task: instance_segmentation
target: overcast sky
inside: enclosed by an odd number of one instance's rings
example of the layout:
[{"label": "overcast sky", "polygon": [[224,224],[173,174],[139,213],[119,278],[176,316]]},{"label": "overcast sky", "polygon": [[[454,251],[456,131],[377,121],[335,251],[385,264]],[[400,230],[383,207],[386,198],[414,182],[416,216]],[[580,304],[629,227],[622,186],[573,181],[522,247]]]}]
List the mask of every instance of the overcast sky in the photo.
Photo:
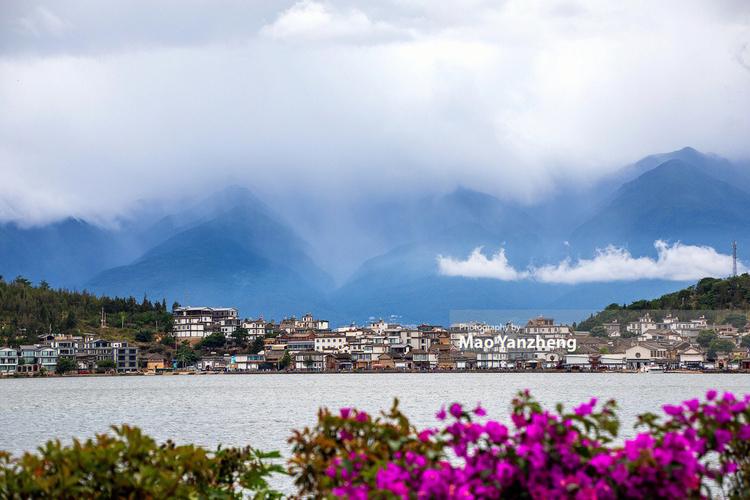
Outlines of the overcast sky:
[{"label": "overcast sky", "polygon": [[458,184],[529,202],[562,182],[589,180],[648,154],[691,146],[732,158],[750,158],[750,1],[696,0],[611,2],[578,1],[436,2],[432,0],[291,2],[192,0],[57,1],[5,0],[0,7],[0,220],[42,222],[70,215],[103,221],[131,208],[136,200],[165,195],[175,197],[215,190],[230,182],[246,185],[267,196],[310,191],[321,197],[347,198],[391,190],[446,190]]}]

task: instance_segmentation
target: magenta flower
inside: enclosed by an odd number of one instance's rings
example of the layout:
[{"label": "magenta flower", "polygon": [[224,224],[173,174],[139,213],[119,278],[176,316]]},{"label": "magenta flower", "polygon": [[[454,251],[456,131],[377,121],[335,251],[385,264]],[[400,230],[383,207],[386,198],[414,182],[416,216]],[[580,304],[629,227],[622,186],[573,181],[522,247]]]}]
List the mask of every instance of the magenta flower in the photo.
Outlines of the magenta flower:
[{"label": "magenta flower", "polygon": [[677,416],[682,415],[683,411],[683,407],[676,405],[664,405],[662,408],[667,415],[673,416]]},{"label": "magenta flower", "polygon": [[479,404],[477,404],[473,411],[474,414],[480,417],[485,416],[487,414],[485,409]]},{"label": "magenta flower", "polygon": [[452,416],[457,419],[461,417],[463,413],[463,410],[461,405],[457,403],[453,403],[450,407],[449,411]]},{"label": "magenta flower", "polygon": [[445,420],[447,416],[447,414],[445,410],[445,407],[441,407],[441,408],[436,414],[436,418],[439,420]]},{"label": "magenta flower", "polygon": [[356,416],[356,421],[362,423],[367,422],[369,419],[369,415],[365,412],[358,412]]}]

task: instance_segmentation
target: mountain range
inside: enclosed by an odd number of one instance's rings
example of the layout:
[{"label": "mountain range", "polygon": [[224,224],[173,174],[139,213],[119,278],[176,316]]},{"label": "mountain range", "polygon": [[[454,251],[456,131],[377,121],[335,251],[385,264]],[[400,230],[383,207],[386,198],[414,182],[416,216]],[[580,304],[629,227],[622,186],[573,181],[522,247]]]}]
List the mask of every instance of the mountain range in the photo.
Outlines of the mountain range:
[{"label": "mountain range", "polygon": [[[488,255],[503,247],[508,264],[518,269],[556,263],[563,259],[591,258],[597,249],[611,244],[626,249],[634,256],[654,256],[654,240],[713,246],[720,253],[729,253],[730,241],[737,240],[741,250],[750,244],[750,168],[689,148],[669,153],[650,156],[607,177],[589,188],[560,193],[543,203],[524,207],[468,188],[379,205],[359,215],[361,229],[385,242],[377,255],[364,257],[358,269],[340,284],[312,256],[322,253],[317,241],[302,239],[300,229],[245,187],[228,187],[172,213],[145,213],[116,227],[105,228],[75,218],[40,227],[26,228],[14,223],[0,224],[0,276],[11,277],[18,275],[59,286],[109,294],[144,296],[194,305],[232,305],[244,315],[277,318],[312,311],[337,323],[366,320],[369,316],[398,318],[405,322],[449,322],[461,310],[523,309],[598,309],[610,303],[657,296],[684,287],[688,281],[647,280],[568,284],[546,283],[534,280],[501,281],[496,279],[440,275],[437,256],[467,257],[478,246]],[[346,253],[347,237],[336,243]]]}]

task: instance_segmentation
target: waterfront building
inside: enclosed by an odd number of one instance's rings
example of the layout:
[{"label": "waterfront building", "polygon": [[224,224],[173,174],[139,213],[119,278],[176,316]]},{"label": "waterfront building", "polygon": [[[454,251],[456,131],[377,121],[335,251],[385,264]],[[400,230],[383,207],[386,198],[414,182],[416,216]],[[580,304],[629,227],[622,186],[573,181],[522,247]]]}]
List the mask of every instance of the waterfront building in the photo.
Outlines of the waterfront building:
[{"label": "waterfront building", "polygon": [[311,351],[296,352],[293,357],[294,369],[297,371],[324,371],[326,366],[326,354],[321,352]]},{"label": "waterfront building", "polygon": [[266,362],[266,357],[262,354],[236,354],[231,357],[229,369],[233,371],[259,371]]},{"label": "waterfront building", "polygon": [[7,375],[11,374],[16,373],[17,368],[19,360],[18,350],[14,348],[4,347],[6,348],[0,348],[0,375]]}]

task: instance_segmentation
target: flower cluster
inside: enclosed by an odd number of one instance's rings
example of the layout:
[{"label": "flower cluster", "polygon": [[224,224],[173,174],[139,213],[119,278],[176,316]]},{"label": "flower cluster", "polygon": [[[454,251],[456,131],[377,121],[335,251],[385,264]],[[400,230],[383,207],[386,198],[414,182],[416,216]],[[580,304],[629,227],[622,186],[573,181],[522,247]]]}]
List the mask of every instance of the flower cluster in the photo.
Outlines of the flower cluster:
[{"label": "flower cluster", "polygon": [[[727,393],[721,398],[710,392],[705,403],[694,400],[663,408],[668,418],[663,422],[653,415],[640,416],[640,424],[649,428],[632,439],[614,445],[619,427],[613,401],[599,405],[595,398],[565,413],[559,405],[554,413],[544,409],[525,391],[513,400],[512,427],[485,418],[486,412],[480,405],[468,411],[456,402],[435,415],[444,423],[441,427],[416,430],[395,407],[381,420],[353,410],[343,410],[338,418],[324,412],[318,428],[300,433],[293,440],[297,460],[291,470],[299,476],[300,468],[315,453],[326,464],[324,476],[307,469],[303,481],[297,481],[302,493],[347,498],[387,497],[408,498],[488,498],[509,497],[599,499],[664,497],[669,498],[698,498],[709,493],[706,481],[712,480],[739,492],[750,468],[748,397],[741,401]],[[720,453],[719,467],[707,465],[709,453]]]}]

